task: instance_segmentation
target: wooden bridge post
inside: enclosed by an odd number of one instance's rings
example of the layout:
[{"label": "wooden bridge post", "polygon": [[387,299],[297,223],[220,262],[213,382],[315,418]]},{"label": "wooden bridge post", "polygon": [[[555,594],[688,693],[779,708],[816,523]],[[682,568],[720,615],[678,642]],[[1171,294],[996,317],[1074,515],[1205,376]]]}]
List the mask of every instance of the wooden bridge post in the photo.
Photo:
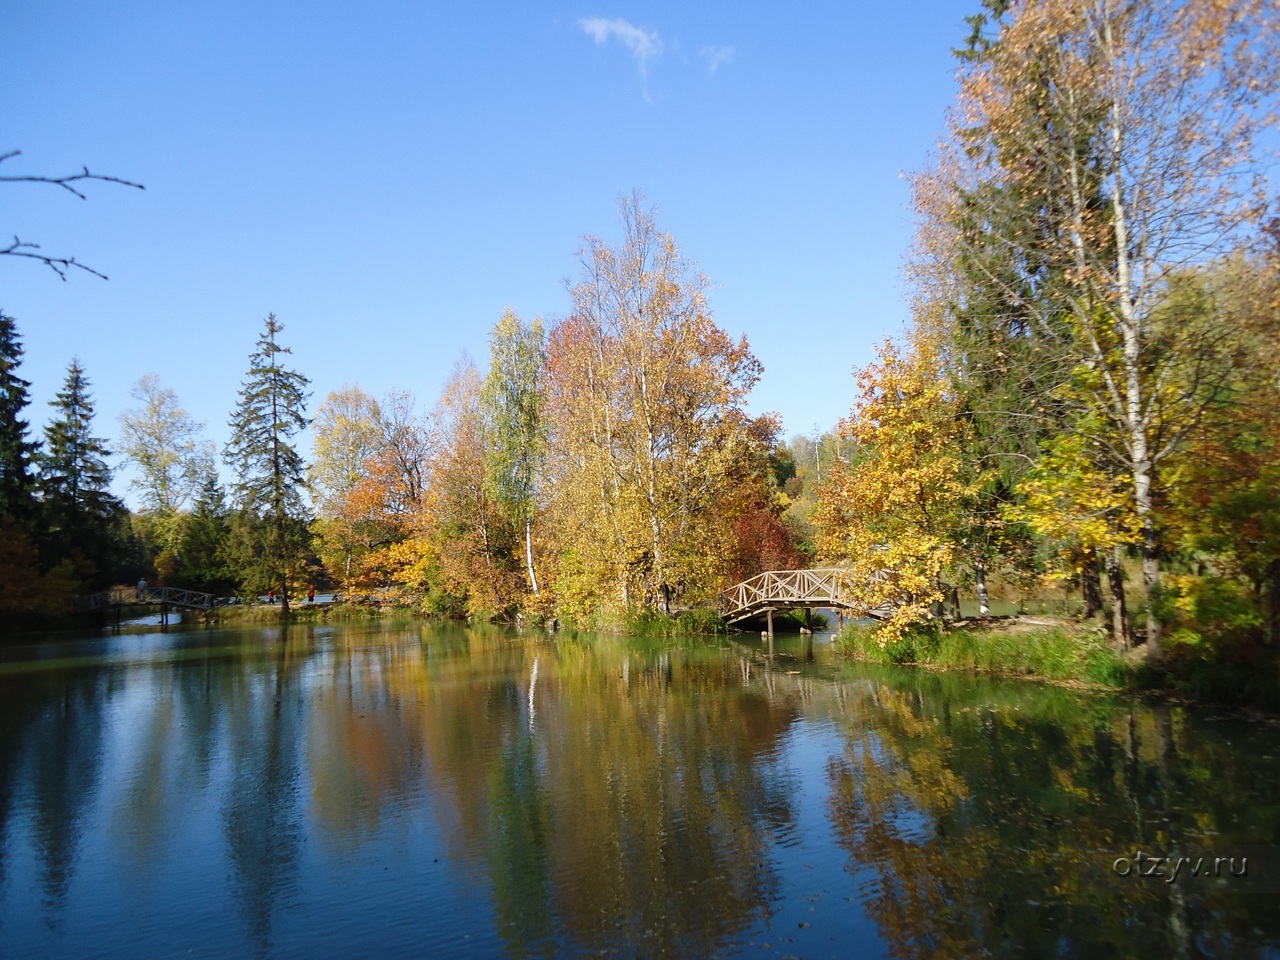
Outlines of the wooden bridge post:
[{"label": "wooden bridge post", "polygon": [[766,611],[767,617],[767,633],[771,643],[774,636],[773,613],[772,607]]}]

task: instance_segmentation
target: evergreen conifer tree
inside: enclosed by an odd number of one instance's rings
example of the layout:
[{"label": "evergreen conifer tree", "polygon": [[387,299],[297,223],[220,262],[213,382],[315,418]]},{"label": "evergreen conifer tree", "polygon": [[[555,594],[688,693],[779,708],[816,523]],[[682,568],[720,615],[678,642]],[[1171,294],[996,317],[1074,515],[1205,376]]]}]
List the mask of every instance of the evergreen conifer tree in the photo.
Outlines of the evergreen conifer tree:
[{"label": "evergreen conifer tree", "polygon": [[182,577],[195,588],[221,593],[233,586],[233,579],[229,575],[226,559],[227,542],[229,534],[229,521],[224,492],[214,473],[210,472],[206,477],[196,496],[191,512],[184,526],[179,548],[182,561]]},{"label": "evergreen conifer tree", "polygon": [[36,503],[33,466],[39,446],[27,438],[28,423],[23,417],[23,411],[29,404],[29,382],[16,374],[23,352],[14,320],[0,312],[0,517],[7,517],[20,526],[27,527],[33,517]]},{"label": "evergreen conifer tree", "polygon": [[47,566],[70,562],[81,587],[91,588],[103,585],[112,578],[124,553],[126,511],[122,502],[109,491],[112,473],[106,461],[110,454],[103,439],[93,436],[92,423],[95,411],[89,389],[90,383],[77,359],[72,359],[63,388],[50,403],[58,415],[45,428],[45,450],[41,456],[39,486],[42,503]]},{"label": "evergreen conifer tree", "polygon": [[289,614],[289,580],[309,546],[308,513],[304,499],[305,465],[292,440],[310,424],[305,415],[309,378],[282,365],[280,355],[292,352],[276,341],[283,328],[270,313],[251,359],[248,378],[241,386],[238,403],[230,421],[231,438],[224,452],[224,460],[235,473],[234,498],[238,513],[235,524],[235,567],[246,588],[254,593],[279,585],[285,617]]}]

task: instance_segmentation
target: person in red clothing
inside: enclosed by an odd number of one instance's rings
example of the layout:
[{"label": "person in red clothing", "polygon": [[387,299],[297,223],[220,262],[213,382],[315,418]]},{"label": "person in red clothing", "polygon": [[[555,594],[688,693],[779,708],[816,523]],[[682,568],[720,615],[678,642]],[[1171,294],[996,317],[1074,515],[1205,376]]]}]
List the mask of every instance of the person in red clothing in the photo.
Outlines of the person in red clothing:
[{"label": "person in red clothing", "polygon": [[275,602],[275,592],[273,587],[269,588],[267,596],[268,596],[268,603],[274,606]]},{"label": "person in red clothing", "polygon": [[314,585],[311,585],[307,595],[308,603],[314,603],[316,591]]}]

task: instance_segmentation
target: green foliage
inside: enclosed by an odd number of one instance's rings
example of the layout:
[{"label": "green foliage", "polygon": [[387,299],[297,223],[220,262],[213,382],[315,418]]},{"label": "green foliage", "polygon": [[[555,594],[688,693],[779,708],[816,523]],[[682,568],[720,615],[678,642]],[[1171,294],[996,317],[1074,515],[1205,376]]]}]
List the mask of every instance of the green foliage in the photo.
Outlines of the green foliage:
[{"label": "green foliage", "polygon": [[1124,674],[1122,662],[1105,636],[1097,630],[1060,627],[1046,627],[1024,631],[1013,631],[1005,629],[961,629],[945,631],[934,659],[936,665],[997,674],[1022,674],[1058,681],[1076,680],[1115,685]]},{"label": "green foliage", "polygon": [[297,574],[310,541],[307,507],[303,499],[306,467],[292,440],[309,425],[305,415],[308,378],[281,365],[281,355],[292,351],[279,345],[276,337],[284,328],[270,314],[251,357],[248,378],[239,391],[239,401],[230,421],[231,438],[223,457],[236,476],[234,495],[237,512],[232,528],[230,559],[242,583],[250,592],[280,585],[284,611],[288,611],[290,580]]},{"label": "green foliage", "polygon": [[1280,656],[1275,649],[1262,642],[1257,632],[1241,628],[1215,630],[1209,637],[1182,626],[1171,633],[1166,654],[1158,661],[1145,664],[1137,678],[1141,687],[1161,692],[1169,692],[1203,702],[1239,708],[1258,709],[1274,713],[1280,712]]},{"label": "green foliage", "polygon": [[194,421],[181,406],[174,391],[161,386],[158,376],[148,375],[142,378],[130,395],[143,404],[140,408],[127,410],[121,416],[121,449],[126,461],[137,468],[137,476],[131,480],[130,487],[138,492],[145,510],[171,515],[182,509],[209,475],[214,472],[213,449],[199,437],[204,425]]},{"label": "green foliage", "polygon": [[857,658],[885,664],[924,664],[945,669],[970,670],[986,674],[1025,676],[1056,681],[1077,681],[1115,687],[1124,685],[1130,677],[1127,667],[1103,634],[1095,629],[1059,626],[1030,627],[1004,626],[969,628],[947,628],[935,622],[916,627],[897,636],[887,635],[874,625],[853,624],[847,627],[840,640],[846,652]]},{"label": "green foliage", "polygon": [[536,514],[535,482],[541,459],[545,451],[544,396],[540,381],[546,362],[545,339],[540,318],[527,325],[508,309],[490,334],[491,364],[481,390],[481,410],[486,422],[485,434],[487,439],[485,481],[500,513],[510,525],[524,529],[527,572],[531,589],[536,596],[540,591],[533,562],[532,523]]},{"label": "green foliage", "polygon": [[939,637],[936,628],[926,624],[918,624],[902,631],[885,632],[877,625],[853,623],[846,626],[838,641],[846,653],[859,659],[886,664],[923,664],[932,662],[938,646]]},{"label": "green foliage", "polygon": [[89,390],[89,381],[76,358],[69,365],[66,381],[51,403],[57,416],[45,429],[45,450],[40,459],[40,487],[44,541],[42,552],[48,563],[68,562],[83,591],[103,587],[122,575],[131,553],[127,517],[123,503],[109,491],[112,473],[106,462],[109,453],[104,440],[93,435],[94,406]]},{"label": "green foliage", "polygon": [[211,476],[206,479],[184,524],[179,544],[179,554],[182,558],[181,575],[183,585],[220,594],[230,592],[235,582],[227,563],[227,542],[230,532],[230,523],[223,490],[215,477]]},{"label": "green foliage", "polygon": [[532,514],[535,472],[545,444],[540,379],[545,361],[543,324],[539,318],[526,325],[509,309],[490,333],[491,365],[481,389],[481,406],[486,422],[487,451],[486,480],[500,508],[511,523],[521,525]]},{"label": "green foliage", "polygon": [[606,612],[597,616],[592,624],[577,625],[603,633],[611,633],[642,637],[659,638],[718,635],[726,633],[726,628],[719,614],[711,608],[696,608],[669,615],[652,607],[634,607],[629,609]]},{"label": "green foliage", "polygon": [[0,517],[8,516],[25,524],[29,524],[35,513],[35,480],[33,469],[39,446],[27,438],[28,423],[23,417],[23,412],[30,402],[28,392],[30,383],[17,375],[16,371],[21,362],[23,352],[14,320],[0,312]]}]

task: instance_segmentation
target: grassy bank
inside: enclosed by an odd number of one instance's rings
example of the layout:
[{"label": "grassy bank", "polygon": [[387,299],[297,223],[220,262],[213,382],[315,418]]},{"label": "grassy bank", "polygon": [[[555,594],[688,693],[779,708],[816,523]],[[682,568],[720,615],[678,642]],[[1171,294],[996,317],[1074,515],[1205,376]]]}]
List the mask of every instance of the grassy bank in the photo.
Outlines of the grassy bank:
[{"label": "grassy bank", "polygon": [[882,644],[873,625],[850,625],[838,640],[845,654],[867,662],[967,671],[999,677],[1023,677],[1059,683],[1077,683],[1280,716],[1280,661],[1275,650],[1250,637],[1220,638],[1216,644],[1175,634],[1167,638],[1162,657],[1156,662],[1143,656],[1144,649],[1123,656],[1115,650],[1104,629],[1094,624],[1044,618],[1013,618],[997,621],[970,621],[948,626],[934,625],[918,629],[894,643]]},{"label": "grassy bank", "polygon": [[1002,621],[923,626],[893,643],[883,644],[874,626],[848,625],[839,640],[844,652],[856,658],[885,664],[907,664],[977,672],[997,676],[1031,677],[1056,682],[1076,682],[1115,688],[1127,687],[1133,682],[1135,671],[1115,650],[1100,629],[1064,622],[1013,619]]},{"label": "grassy bank", "polygon": [[[421,611],[410,607],[388,604],[370,604],[352,602],[335,604],[302,604],[290,606],[289,623],[348,622],[389,619],[413,619],[427,617]],[[281,605],[259,604],[243,604],[216,608],[211,615],[216,622],[227,625],[277,623],[282,620],[283,613]]]},{"label": "grassy bank", "polygon": [[716,611],[708,608],[696,608],[673,614],[669,614],[646,608],[635,608],[600,612],[594,623],[587,628],[596,632],[658,638],[667,637],[718,635],[727,633],[723,621]]},{"label": "grassy bank", "polygon": [[[644,609],[602,611],[591,624],[563,623],[562,627],[604,633],[659,638],[724,634],[727,630],[717,612],[711,609],[699,608],[668,615],[662,612]],[[349,602],[338,604],[294,605],[290,607],[290,623],[335,622],[351,622],[381,619],[451,619],[408,604],[377,604]],[[282,619],[282,609],[280,605],[251,604],[218,607],[214,615],[218,622],[227,625],[277,623]]]}]

